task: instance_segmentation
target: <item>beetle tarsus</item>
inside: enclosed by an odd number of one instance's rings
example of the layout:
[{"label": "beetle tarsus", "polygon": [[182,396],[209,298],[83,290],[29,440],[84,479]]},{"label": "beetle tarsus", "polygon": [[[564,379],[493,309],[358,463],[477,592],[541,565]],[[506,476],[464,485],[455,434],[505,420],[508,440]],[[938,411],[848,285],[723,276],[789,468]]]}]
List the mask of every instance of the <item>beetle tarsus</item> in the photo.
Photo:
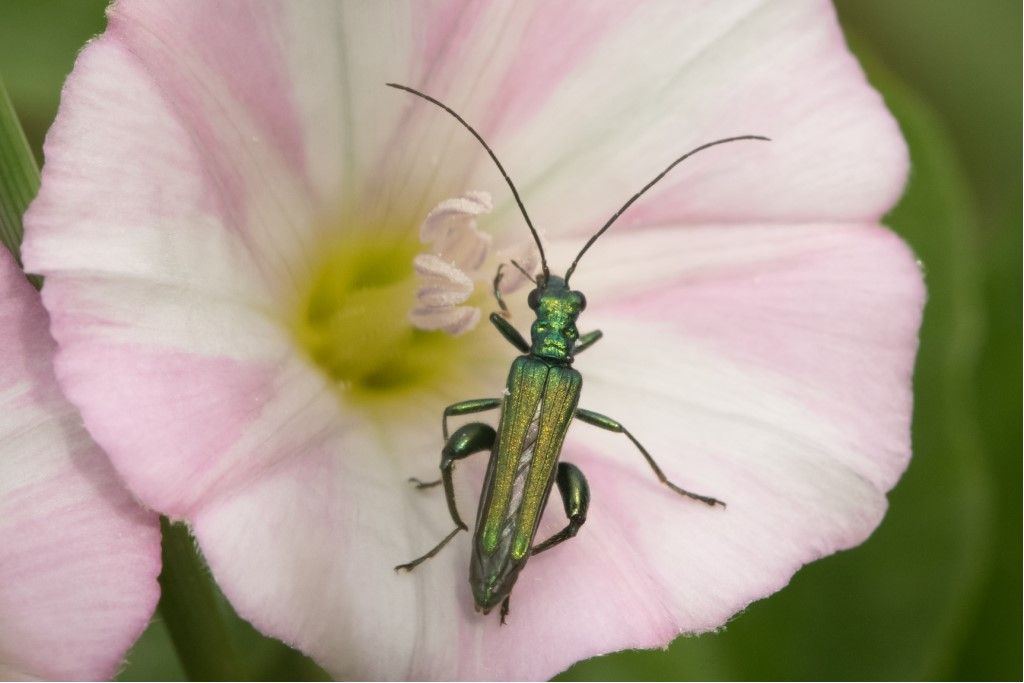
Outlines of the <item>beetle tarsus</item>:
[{"label": "beetle tarsus", "polygon": [[690,498],[704,503],[712,507],[719,505],[724,508],[728,506],[724,501],[708,496],[693,493],[681,488],[666,479],[665,482],[673,491]]},{"label": "beetle tarsus", "polygon": [[497,302],[500,308],[500,315],[507,319],[511,319],[511,314],[504,300],[499,287],[503,277],[502,269],[506,265],[502,263],[498,266],[496,274],[493,280],[493,295]]},{"label": "beetle tarsus", "polygon": [[407,563],[396,565],[394,571],[405,571],[410,572],[423,562],[433,557],[460,532],[468,529],[464,524],[460,524],[432,549],[425,554]]},{"label": "beetle tarsus", "polygon": [[407,480],[411,483],[414,484],[417,489],[423,489],[432,488],[442,484],[443,480],[442,479],[438,479],[434,481],[425,482],[415,477],[411,477]]},{"label": "beetle tarsus", "polygon": [[510,597],[506,597],[501,604],[500,613],[500,624],[504,626],[507,622],[507,617],[510,611]]}]

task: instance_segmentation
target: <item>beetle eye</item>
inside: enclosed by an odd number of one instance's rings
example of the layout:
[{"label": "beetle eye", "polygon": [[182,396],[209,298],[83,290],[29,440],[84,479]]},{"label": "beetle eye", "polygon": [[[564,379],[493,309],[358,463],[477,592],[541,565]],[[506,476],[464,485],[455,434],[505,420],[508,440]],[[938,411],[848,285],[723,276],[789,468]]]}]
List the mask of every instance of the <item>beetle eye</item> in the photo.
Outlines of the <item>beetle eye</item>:
[{"label": "beetle eye", "polygon": [[579,311],[581,312],[585,310],[587,303],[584,293],[577,291],[572,292],[577,296],[579,303]]},{"label": "beetle eye", "polygon": [[542,291],[539,288],[532,290],[528,296],[528,304],[531,309],[535,310],[539,307],[540,299],[540,291]]}]

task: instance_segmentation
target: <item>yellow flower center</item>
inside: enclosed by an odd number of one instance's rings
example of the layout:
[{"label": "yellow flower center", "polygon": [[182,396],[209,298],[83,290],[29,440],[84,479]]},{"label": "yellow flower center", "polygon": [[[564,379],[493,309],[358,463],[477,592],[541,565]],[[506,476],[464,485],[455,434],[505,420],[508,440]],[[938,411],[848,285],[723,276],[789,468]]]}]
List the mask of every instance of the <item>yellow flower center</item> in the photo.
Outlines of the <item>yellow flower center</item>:
[{"label": "yellow flower center", "polygon": [[408,314],[415,302],[417,282],[412,265],[413,257],[423,249],[410,230],[389,230],[382,226],[378,231],[364,231],[340,241],[325,250],[305,292],[301,294],[293,328],[298,344],[309,356],[342,390],[355,397],[368,399],[392,397],[397,393],[417,389],[451,372],[468,341],[442,332],[429,332],[415,329],[408,320]]}]

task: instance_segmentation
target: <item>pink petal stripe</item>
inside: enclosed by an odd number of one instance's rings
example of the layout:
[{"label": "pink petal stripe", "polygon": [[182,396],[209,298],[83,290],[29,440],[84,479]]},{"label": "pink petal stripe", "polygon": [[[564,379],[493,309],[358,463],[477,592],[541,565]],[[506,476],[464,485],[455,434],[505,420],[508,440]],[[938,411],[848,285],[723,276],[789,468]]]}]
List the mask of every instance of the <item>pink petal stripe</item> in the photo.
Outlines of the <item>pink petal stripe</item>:
[{"label": "pink petal stripe", "polygon": [[[600,47],[576,66],[545,103],[543,115],[530,117],[489,140],[517,183],[535,221],[556,234],[593,232],[635,192],[682,153],[710,140],[756,133],[773,138],[771,143],[736,143],[706,151],[679,167],[621,219],[617,232],[635,225],[757,221],[877,221],[900,195],[909,163],[898,127],[847,48],[830,3],[816,0],[784,2],[685,3],[681,2],[628,3],[634,10],[600,38]],[[500,203],[506,194],[495,191],[496,217],[508,219],[508,230],[521,230],[513,205]],[[492,173],[483,157],[467,184],[476,187]],[[525,68],[516,71],[524,84],[546,79],[545,73]],[[473,104],[503,100],[498,90],[473,99]],[[561,51],[562,42],[552,41],[552,51]],[[461,113],[474,121],[473,109]]]},{"label": "pink petal stripe", "polygon": [[[656,323],[667,334],[677,334],[729,358],[738,367],[767,372],[785,381],[809,410],[847,427],[844,438],[864,452],[876,452],[881,470],[864,473],[881,490],[891,487],[905,467],[910,451],[908,426],[912,403],[912,374],[924,294],[920,268],[905,244],[889,231],[875,226],[715,226],[677,230],[658,230],[611,238],[581,271],[578,286],[588,287],[589,315],[610,318],[619,328]],[[616,286],[613,261],[619,261],[619,269],[644,265],[645,281]]]},{"label": "pink petal stripe", "polygon": [[[244,176],[238,168],[242,155],[250,155],[249,163],[257,162],[263,154],[258,148],[268,142],[287,163],[291,174],[300,178],[305,175],[305,131],[296,107],[280,35],[274,29],[281,24],[280,7],[275,4],[228,0],[212,5],[195,0],[170,5],[134,0],[120,0],[108,11],[108,37],[124,45],[159,90],[172,111],[191,133],[195,145],[202,149],[211,185],[229,189],[228,195],[238,200]],[[253,130],[245,130],[242,114],[252,122]]]},{"label": "pink petal stripe", "polygon": [[[638,5],[628,2],[596,4],[587,0],[574,0],[529,7],[522,5],[523,11],[531,12],[523,32],[515,42],[515,53],[509,58],[506,73],[493,83],[494,96],[478,125],[488,138],[495,138],[514,128],[530,124],[543,125],[543,121],[531,121],[545,111],[545,106],[554,92],[569,83],[574,72],[589,59],[594,51],[600,49],[605,42],[605,35],[625,21]],[[559,50],[548,49],[553,42],[559,45]]]}]

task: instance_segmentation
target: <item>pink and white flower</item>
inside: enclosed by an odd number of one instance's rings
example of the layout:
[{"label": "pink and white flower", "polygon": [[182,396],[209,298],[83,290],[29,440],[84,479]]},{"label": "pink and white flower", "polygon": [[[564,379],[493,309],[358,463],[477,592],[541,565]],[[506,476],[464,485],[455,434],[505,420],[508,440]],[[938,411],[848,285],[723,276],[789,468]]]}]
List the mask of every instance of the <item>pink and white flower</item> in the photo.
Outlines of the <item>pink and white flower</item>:
[{"label": "pink and white flower", "polygon": [[[305,650],[337,676],[400,678],[544,678],[581,658],[624,648],[663,646],[679,634],[714,630],[748,604],[781,588],[804,563],[862,542],[881,521],[887,497],[910,457],[911,376],[924,291],[915,258],[879,221],[902,191],[908,156],[897,127],[846,48],[831,6],[823,1],[666,2],[116,3],[106,33],[84,49],[66,86],[58,119],[47,138],[42,190],[27,217],[26,263],[47,278],[43,293],[58,344],[57,378],[132,491],[150,507],[190,524],[218,582],[239,613],[261,630]],[[465,537],[408,576],[390,568],[423,552],[451,527],[441,494],[412,491],[405,478],[432,474],[440,457],[439,411],[454,400],[499,395],[512,351],[472,310],[491,306],[481,264],[529,248],[529,235],[501,178],[472,137],[435,108],[383,86],[390,80],[439,97],[475,124],[503,159],[543,232],[553,267],[562,269],[594,229],[667,163],[696,144],[735,134],[765,134],[774,142],[717,147],[684,164],[624,216],[583,261],[573,283],[589,297],[581,326],[604,329],[605,339],[576,363],[585,376],[582,404],[626,423],[678,483],[729,502],[726,512],[683,501],[659,485],[626,440],[582,426],[571,431],[564,455],[586,472],[594,496],[588,522],[576,540],[531,561],[515,590],[509,626],[473,613]],[[473,191],[495,198],[457,242],[482,252],[450,258],[417,233],[433,206]],[[484,464],[459,463],[458,503],[471,516]],[[526,329],[525,304],[511,296],[513,322]],[[411,325],[422,305],[432,305],[433,324]],[[553,504],[540,531],[564,524]]]},{"label": "pink and white flower", "polygon": [[129,647],[144,629],[159,598],[160,538],[156,514],[141,509],[120,483],[108,460],[82,427],[79,414],[62,395],[53,374],[52,359],[56,347],[47,330],[48,318],[38,296],[6,250],[0,247],[0,346],[5,356],[0,369],[0,679],[102,679],[112,677]]}]

